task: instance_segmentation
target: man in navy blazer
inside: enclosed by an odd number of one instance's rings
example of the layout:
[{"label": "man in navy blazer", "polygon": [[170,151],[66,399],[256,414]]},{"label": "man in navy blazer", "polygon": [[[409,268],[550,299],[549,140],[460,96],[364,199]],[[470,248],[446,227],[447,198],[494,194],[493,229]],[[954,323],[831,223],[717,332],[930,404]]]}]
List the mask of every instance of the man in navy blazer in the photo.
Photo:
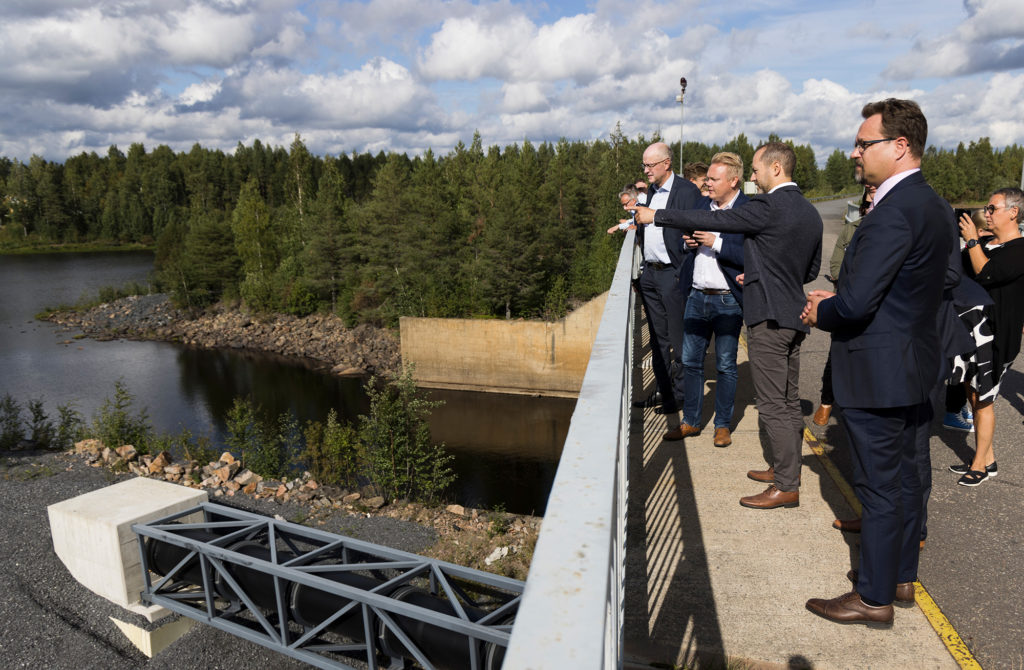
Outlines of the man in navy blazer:
[{"label": "man in navy blazer", "polygon": [[863,507],[860,561],[853,591],[833,599],[810,599],[807,609],[835,622],[889,626],[893,620],[893,600],[913,604],[923,518],[923,484],[918,464],[923,450],[928,449],[928,425],[932,414],[929,392],[935,387],[943,355],[936,323],[956,228],[951,207],[930,188],[919,171],[927,136],[927,122],[917,103],[907,100],[889,99],[864,106],[852,157],[863,170],[865,183],[878,186],[873,204],[848,245],[835,293],[812,291],[802,317],[805,322],[832,333],[833,388],[837,402],[844,408],[844,422],[852,449],[855,491]]},{"label": "man in navy blazer", "polygon": [[[662,405],[658,412],[668,415],[668,427],[675,430],[678,426],[678,411],[682,406],[684,394],[682,355],[683,333],[683,297],[678,288],[679,271],[684,255],[680,230],[656,227],[645,230],[641,227],[637,231],[637,239],[644,258],[643,269],[638,281],[640,297],[646,313],[651,341],[652,365]],[[672,173],[671,152],[667,144],[658,142],[648,146],[643,155],[643,168],[650,183],[646,203],[651,208],[688,209],[696,206],[701,197],[696,185]],[[656,404],[649,399],[638,401],[637,405]],[[665,439],[673,439],[670,431]]]},{"label": "man in navy blazer", "polygon": [[[742,326],[742,287],[737,278],[743,270],[743,234],[699,231],[683,238],[686,251],[680,271],[679,287],[685,298],[684,317],[683,361],[685,390],[682,423],[679,430],[682,437],[700,434],[704,390],[704,361],[710,340],[714,335],[717,373],[715,392],[714,443],[718,448],[731,445],[731,429],[738,374],[736,359],[739,337]],[[742,205],[750,199],[740,189],[743,173],[743,159],[733,152],[720,152],[714,156],[706,173],[706,181],[710,197],[702,200],[699,209],[724,210]]]},{"label": "man in navy blazer", "polygon": [[746,475],[756,481],[770,484],[764,492],[739,499],[742,506],[760,509],[798,506],[803,427],[798,385],[800,346],[809,329],[799,318],[807,299],[802,286],[815,278],[821,263],[822,219],[791,178],[796,156],[791,146],[781,142],[770,142],[756,149],[752,162],[752,178],[764,193],[751,198],[744,206],[726,211],[688,211],[636,209],[637,224],[653,223],[690,230],[709,230],[744,234],[743,319],[748,328],[748,349],[766,460],[770,467],[766,470],[751,470]]}]

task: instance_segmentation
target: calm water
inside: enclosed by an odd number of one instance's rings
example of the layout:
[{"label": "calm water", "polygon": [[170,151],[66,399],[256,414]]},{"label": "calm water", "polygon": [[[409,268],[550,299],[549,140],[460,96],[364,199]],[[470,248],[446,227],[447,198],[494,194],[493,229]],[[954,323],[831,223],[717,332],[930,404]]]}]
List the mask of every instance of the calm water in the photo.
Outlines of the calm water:
[{"label": "calm water", "polygon": [[[42,398],[52,417],[58,405],[72,405],[88,420],[111,394],[118,379],[123,381],[159,432],[176,432],[185,428],[223,443],[223,419],[236,396],[250,396],[274,417],[290,409],[303,425],[308,420],[324,420],[330,407],[350,421],[368,409],[360,380],[327,375],[289,359],[263,353],[201,350],[170,343],[71,339],[74,334],[33,319],[44,307],[76,303],[82,296],[94,296],[103,286],[118,286],[131,281],[145,282],[153,264],[149,253],[0,256],[0,395],[9,393],[23,404],[30,399]],[[431,425],[434,441],[444,442],[455,456],[459,482],[455,497],[463,505],[489,507],[503,505],[510,511],[542,514],[575,401],[435,390],[431,396],[446,403],[432,417]]]}]

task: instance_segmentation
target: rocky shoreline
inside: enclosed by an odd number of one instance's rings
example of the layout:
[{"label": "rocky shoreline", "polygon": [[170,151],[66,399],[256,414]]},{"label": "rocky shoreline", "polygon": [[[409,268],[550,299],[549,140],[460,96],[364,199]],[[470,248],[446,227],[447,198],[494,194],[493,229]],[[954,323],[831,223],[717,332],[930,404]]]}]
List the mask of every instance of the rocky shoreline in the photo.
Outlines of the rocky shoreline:
[{"label": "rocky shoreline", "polygon": [[456,504],[432,506],[403,500],[388,502],[370,487],[361,491],[321,485],[307,472],[300,477],[283,480],[268,480],[250,471],[231,452],[225,452],[216,460],[205,464],[189,459],[178,462],[166,451],[155,454],[139,454],[131,444],[109,449],[96,438],[79,441],[65,456],[78,456],[89,466],[106,469],[118,475],[155,478],[188,487],[206,490],[212,500],[271,504],[290,509],[290,520],[313,526],[336,525],[337,519],[350,517],[391,519],[415,524],[432,533],[437,541],[421,553],[431,557],[520,579],[525,579],[542,521],[539,517],[467,508]]},{"label": "rocky shoreline", "polygon": [[45,318],[67,330],[79,330],[86,336],[97,339],[132,339],[170,341],[198,347],[252,350],[305,359],[316,366],[341,376],[361,376],[371,374],[387,376],[401,372],[400,339],[388,330],[367,325],[347,328],[337,316],[316,314],[301,318],[287,315],[275,315],[264,318],[239,310],[215,310],[192,319],[186,312],[174,308],[166,293],[142,296],[130,296],[85,310],[58,310]]}]

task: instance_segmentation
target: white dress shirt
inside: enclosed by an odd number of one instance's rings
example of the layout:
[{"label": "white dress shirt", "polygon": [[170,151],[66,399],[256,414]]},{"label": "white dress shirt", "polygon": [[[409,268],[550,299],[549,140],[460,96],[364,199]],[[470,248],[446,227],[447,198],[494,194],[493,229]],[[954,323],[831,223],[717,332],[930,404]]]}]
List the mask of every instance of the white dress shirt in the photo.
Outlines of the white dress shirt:
[{"label": "white dress shirt", "polygon": [[[672,260],[665,246],[663,230],[661,226],[654,224],[647,227],[644,236],[644,260],[670,264]],[[671,172],[661,187],[649,186],[649,191],[647,207],[656,210],[665,208],[675,176]]]},{"label": "white dress shirt", "polygon": [[[711,233],[716,237],[711,247],[700,245],[697,250],[695,260],[692,287],[698,289],[729,290],[729,286],[717,260],[722,247],[722,241],[720,233]],[[720,207],[712,200],[711,205],[711,211],[726,210],[731,209],[739,195],[738,190],[729,201]]]}]

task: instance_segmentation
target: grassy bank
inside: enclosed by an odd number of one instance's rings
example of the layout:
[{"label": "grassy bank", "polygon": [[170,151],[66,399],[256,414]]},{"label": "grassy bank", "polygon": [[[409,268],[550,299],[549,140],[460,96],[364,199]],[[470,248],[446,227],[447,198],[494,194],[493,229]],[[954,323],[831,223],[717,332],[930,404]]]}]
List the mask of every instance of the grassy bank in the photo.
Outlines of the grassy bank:
[{"label": "grassy bank", "polygon": [[121,244],[108,242],[90,242],[86,243],[33,243],[22,245],[0,245],[0,255],[25,255],[59,253],[92,253],[107,252],[154,251],[155,246],[138,243]]}]

